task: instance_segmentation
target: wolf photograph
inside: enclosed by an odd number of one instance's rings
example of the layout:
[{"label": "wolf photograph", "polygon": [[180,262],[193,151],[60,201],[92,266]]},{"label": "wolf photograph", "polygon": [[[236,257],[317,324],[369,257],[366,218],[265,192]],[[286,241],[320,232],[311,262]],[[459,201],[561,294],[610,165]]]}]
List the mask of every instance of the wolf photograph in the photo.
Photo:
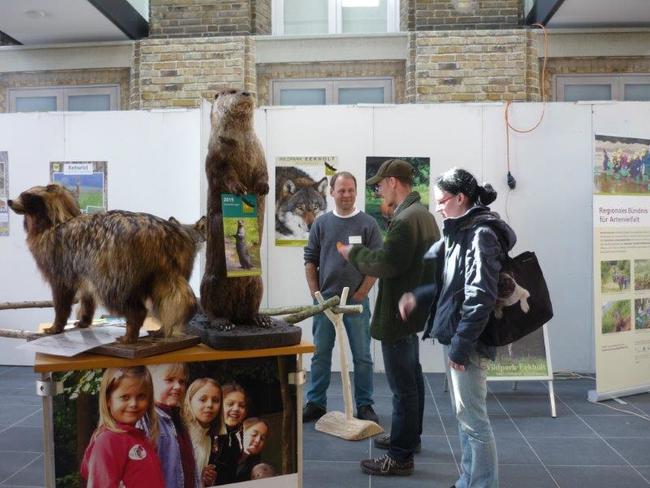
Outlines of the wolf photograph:
[{"label": "wolf photograph", "polygon": [[302,246],[306,245],[311,226],[316,218],[326,212],[328,207],[328,180],[325,174],[326,169],[324,162],[332,158],[317,158],[291,158],[294,166],[284,165],[286,158],[278,158],[276,169],[275,199],[276,203],[275,223],[276,231],[276,246]]}]

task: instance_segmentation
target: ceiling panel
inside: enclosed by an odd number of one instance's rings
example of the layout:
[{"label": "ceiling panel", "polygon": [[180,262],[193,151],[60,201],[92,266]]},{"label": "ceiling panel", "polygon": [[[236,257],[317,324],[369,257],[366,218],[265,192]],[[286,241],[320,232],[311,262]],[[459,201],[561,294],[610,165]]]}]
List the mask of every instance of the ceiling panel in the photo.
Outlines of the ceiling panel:
[{"label": "ceiling panel", "polygon": [[90,42],[123,40],[130,39],[123,32],[86,0],[0,0],[0,30],[25,45],[77,42]]},{"label": "ceiling panel", "polygon": [[641,27],[650,26],[650,0],[564,0],[546,26],[557,28],[588,27]]}]

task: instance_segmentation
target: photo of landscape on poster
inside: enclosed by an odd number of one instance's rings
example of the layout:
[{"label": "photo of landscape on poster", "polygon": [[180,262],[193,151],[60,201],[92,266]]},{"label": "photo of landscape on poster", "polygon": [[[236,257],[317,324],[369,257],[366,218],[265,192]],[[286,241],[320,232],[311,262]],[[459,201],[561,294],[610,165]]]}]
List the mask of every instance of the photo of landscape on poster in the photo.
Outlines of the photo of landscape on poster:
[{"label": "photo of landscape on poster", "polygon": [[260,243],[258,227],[258,217],[257,199],[255,195],[238,195],[221,193],[223,217],[225,257],[227,277],[258,276],[262,275],[260,252]]},{"label": "photo of landscape on poster", "polygon": [[[400,159],[408,162],[415,168],[413,190],[419,193],[421,197],[421,203],[428,208],[429,204],[430,159],[427,157],[398,157],[394,156],[376,157],[366,157],[366,180],[374,176],[383,162],[389,159]],[[386,233],[389,219],[394,209],[382,208],[380,196],[376,194],[375,188],[371,186],[365,185],[365,212],[376,219],[383,237]]]},{"label": "photo of landscape on poster", "polygon": [[58,183],[64,186],[74,194],[79,204],[81,211],[88,214],[103,212],[107,210],[107,161],[96,161],[92,162],[82,161],[68,161],[64,162],[50,162],[50,179],[52,183]]},{"label": "photo of landscape on poster", "polygon": [[[210,455],[195,470],[200,473],[207,464],[218,465],[222,477],[214,485],[263,486],[265,481],[249,481],[261,473],[268,477],[289,475],[293,478],[297,470],[296,394],[283,394],[284,389],[289,390],[286,380],[281,380],[277,356],[263,358],[177,363],[132,367],[126,372],[117,368],[64,371],[53,373],[53,380],[62,383],[63,391],[52,397],[53,447],[56,486],[69,488],[86,486],[82,476],[82,459],[86,453],[89,459],[96,455],[95,464],[98,470],[109,469],[116,464],[127,462],[117,457],[131,454],[117,448],[107,458],[88,447],[100,421],[101,385],[105,375],[106,393],[117,388],[122,374],[137,378],[139,391],[153,396],[155,404],[150,406],[147,401],[145,412],[155,408],[156,416],[160,416],[163,409],[156,404],[166,406],[176,425],[180,424],[189,435],[188,443],[202,442],[204,436],[209,435]],[[197,398],[213,395],[220,398],[219,407],[200,419],[209,428],[207,433],[197,427],[201,412]],[[238,425],[225,427],[224,410],[235,401],[242,408]],[[165,381],[171,375],[182,379],[184,387],[178,388],[175,402],[179,405],[170,405],[170,395],[166,394]],[[142,413],[136,421],[135,427],[150,433],[154,425],[150,415]],[[179,461],[173,450],[168,449],[157,453],[162,467]],[[246,457],[241,451],[252,444],[252,430],[266,435]],[[287,358],[286,368],[290,371],[295,370],[295,363]],[[166,485],[182,488],[182,483]],[[186,411],[180,412],[187,398]],[[233,447],[229,452],[221,446]]]},{"label": "photo of landscape on poster", "polygon": [[546,335],[546,328],[545,326],[507,346],[498,347],[496,361],[488,363],[488,380],[500,380],[547,379],[552,379],[552,373],[550,367],[550,359],[548,355],[548,341]]},{"label": "photo of landscape on poster", "polygon": [[336,156],[288,156],[276,158],[275,209],[275,246],[291,246],[304,247],[307,243],[310,227],[315,219],[332,208],[333,201],[329,193],[328,177],[337,172],[338,160]]},{"label": "photo of landscape on poster", "polygon": [[8,151],[0,151],[0,236],[9,236],[9,210],[7,202],[9,198],[9,186],[8,163]]},{"label": "photo of landscape on poster", "polygon": [[594,194],[602,195],[615,194],[623,195],[642,194],[650,192],[650,140],[634,138],[604,135],[595,135],[594,181]]}]

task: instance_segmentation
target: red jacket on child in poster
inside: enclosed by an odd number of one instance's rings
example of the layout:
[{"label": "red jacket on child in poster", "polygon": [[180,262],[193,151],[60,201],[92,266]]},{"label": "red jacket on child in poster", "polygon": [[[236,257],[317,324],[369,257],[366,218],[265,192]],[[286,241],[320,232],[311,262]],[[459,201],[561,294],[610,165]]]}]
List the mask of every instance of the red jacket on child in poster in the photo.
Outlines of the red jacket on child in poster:
[{"label": "red jacket on child in poster", "polygon": [[114,432],[102,427],[94,436],[85,451],[80,470],[82,477],[88,481],[88,488],[117,488],[121,486],[128,488],[144,487],[151,488],[164,488],[164,481],[160,461],[155,449],[143,431],[132,426],[118,423],[117,427],[125,432]]}]

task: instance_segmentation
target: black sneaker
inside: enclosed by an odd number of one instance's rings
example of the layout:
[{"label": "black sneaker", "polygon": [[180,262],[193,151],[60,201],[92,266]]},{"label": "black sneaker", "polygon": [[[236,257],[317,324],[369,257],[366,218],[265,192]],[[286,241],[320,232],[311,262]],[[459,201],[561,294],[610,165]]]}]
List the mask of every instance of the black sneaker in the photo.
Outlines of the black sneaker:
[{"label": "black sneaker", "polygon": [[308,402],[303,408],[303,423],[315,421],[322,417],[326,413],[326,409],[312,402]]},{"label": "black sneaker", "polygon": [[[388,450],[390,446],[390,433],[384,433],[378,435],[374,437],[374,446],[380,449]],[[414,451],[416,453],[421,453],[421,442],[418,443]]]},{"label": "black sneaker", "polygon": [[414,469],[414,464],[413,459],[407,461],[401,462],[394,459],[387,454],[374,459],[361,460],[361,468],[364,473],[372,475],[387,476],[408,476],[412,474]]},{"label": "black sneaker", "polygon": [[362,420],[366,420],[378,423],[378,418],[374,410],[371,405],[363,405],[359,407],[358,406],[356,418]]}]

